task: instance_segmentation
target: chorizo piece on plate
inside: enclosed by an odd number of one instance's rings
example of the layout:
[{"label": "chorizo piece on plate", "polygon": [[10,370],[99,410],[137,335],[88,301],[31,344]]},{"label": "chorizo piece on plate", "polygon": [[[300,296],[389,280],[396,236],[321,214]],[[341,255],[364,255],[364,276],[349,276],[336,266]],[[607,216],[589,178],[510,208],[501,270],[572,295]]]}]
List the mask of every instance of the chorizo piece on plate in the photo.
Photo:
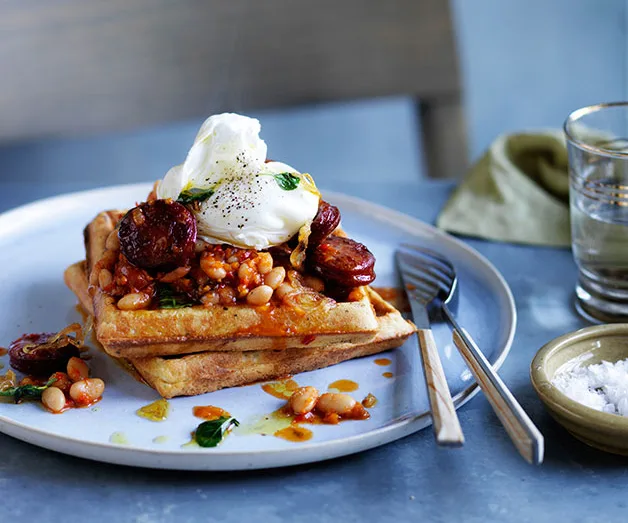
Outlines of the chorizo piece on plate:
[{"label": "chorizo piece on plate", "polygon": [[57,371],[65,371],[68,362],[71,357],[78,357],[81,351],[74,345],[70,343],[65,344],[55,347],[37,349],[38,346],[46,344],[56,333],[37,333],[35,334],[26,334],[11,343],[9,350],[10,365],[14,369],[24,373],[36,376],[48,376]]},{"label": "chorizo piece on plate", "polygon": [[120,241],[120,250],[133,265],[143,269],[155,269],[167,271],[186,265],[194,255],[197,230],[196,221],[192,213],[182,204],[169,200],[155,200],[150,202],[143,203],[129,211],[121,220],[118,234]]}]

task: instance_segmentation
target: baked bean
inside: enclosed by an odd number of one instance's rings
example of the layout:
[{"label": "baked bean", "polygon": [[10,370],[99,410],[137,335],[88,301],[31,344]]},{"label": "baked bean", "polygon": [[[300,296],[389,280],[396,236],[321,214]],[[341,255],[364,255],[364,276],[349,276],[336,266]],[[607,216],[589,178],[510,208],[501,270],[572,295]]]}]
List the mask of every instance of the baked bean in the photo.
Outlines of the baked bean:
[{"label": "baked bean", "polygon": [[105,245],[106,249],[113,250],[119,250],[120,246],[120,243],[117,229],[111,232],[107,237]]},{"label": "baked bean", "polygon": [[311,288],[315,291],[320,293],[324,291],[325,286],[323,280],[315,276],[311,275],[305,275],[303,279],[306,286]]},{"label": "baked bean", "polygon": [[286,272],[284,267],[279,266],[274,268],[264,276],[264,283],[269,286],[273,289],[277,289],[283,282],[286,276]]},{"label": "baked bean", "polygon": [[39,386],[41,385],[41,382],[35,378],[30,376],[26,376],[20,380],[19,385],[20,386],[26,386],[30,385]]},{"label": "baked bean", "polygon": [[105,386],[103,380],[96,378],[89,378],[84,380],[78,381],[73,384],[70,389],[70,397],[75,401],[78,406],[86,406],[91,404],[98,400],[103,394]]},{"label": "baked bean", "polygon": [[81,381],[89,377],[89,368],[85,361],[77,357],[71,357],[67,365],[67,374],[73,382]]},{"label": "baked bean", "polygon": [[207,250],[201,257],[200,262],[200,266],[203,272],[210,278],[214,280],[219,281],[225,278],[227,274],[224,262],[217,258],[213,252]]},{"label": "baked bean", "polygon": [[46,408],[55,413],[61,412],[65,407],[66,403],[66,399],[64,393],[59,388],[51,386],[45,389],[42,394],[41,399],[42,403]]},{"label": "baked bean", "polygon": [[247,281],[251,280],[254,276],[254,270],[246,263],[242,263],[244,264],[241,264],[238,270],[238,276],[240,280],[244,280]]},{"label": "baked bean", "polygon": [[104,290],[105,289],[110,286],[113,280],[113,277],[111,272],[107,269],[104,268],[100,270],[98,277],[99,284],[100,288]]},{"label": "baked bean", "polygon": [[212,279],[217,281],[221,281],[223,279],[227,276],[227,272],[223,267],[214,265],[205,269],[205,273]]},{"label": "baked bean", "polygon": [[131,293],[122,297],[117,303],[118,309],[127,311],[131,310],[139,310],[147,308],[150,302],[150,296],[144,293]]},{"label": "baked bean", "polygon": [[220,296],[218,293],[214,291],[210,291],[202,296],[200,300],[203,305],[208,306],[216,305],[221,302],[220,301]]},{"label": "baked bean", "polygon": [[280,299],[282,299],[288,295],[293,293],[295,290],[291,285],[285,282],[279,285],[275,292],[275,295]]},{"label": "baked bean", "polygon": [[220,300],[220,305],[230,305],[235,303],[236,299],[235,290],[230,287],[224,287],[217,290]]},{"label": "baked bean", "polygon": [[288,404],[293,413],[297,415],[305,414],[313,410],[316,405],[319,394],[317,389],[311,386],[305,386],[307,387],[302,387],[294,391],[288,402]]},{"label": "baked bean", "polygon": [[180,279],[187,275],[190,270],[190,267],[179,267],[167,273],[158,280],[165,283],[170,283]]},{"label": "baked bean", "polygon": [[266,285],[262,285],[251,290],[248,294],[246,300],[249,305],[255,306],[259,306],[264,305],[269,302],[273,294],[273,290],[270,286]]},{"label": "baked bean", "polygon": [[227,263],[232,264],[236,263],[239,261],[237,257],[238,256],[233,255],[228,258],[227,259]]},{"label": "baked bean", "polygon": [[263,275],[268,274],[273,268],[273,259],[271,254],[266,252],[260,252],[258,258],[258,271]]},{"label": "baked bean", "polygon": [[324,414],[330,414],[334,413],[342,416],[350,413],[356,404],[356,400],[347,394],[339,393],[323,393],[318,400],[315,408]]},{"label": "baked bean", "polygon": [[65,393],[68,393],[71,386],[73,382],[67,374],[63,372],[56,372],[50,376],[50,379],[56,380],[49,386],[57,388],[61,390]]},{"label": "baked bean", "polygon": [[94,266],[90,274],[89,279],[89,285],[93,286],[97,285],[101,269],[106,268],[111,268],[115,265],[118,256],[116,252],[107,250],[104,253],[98,262]]}]

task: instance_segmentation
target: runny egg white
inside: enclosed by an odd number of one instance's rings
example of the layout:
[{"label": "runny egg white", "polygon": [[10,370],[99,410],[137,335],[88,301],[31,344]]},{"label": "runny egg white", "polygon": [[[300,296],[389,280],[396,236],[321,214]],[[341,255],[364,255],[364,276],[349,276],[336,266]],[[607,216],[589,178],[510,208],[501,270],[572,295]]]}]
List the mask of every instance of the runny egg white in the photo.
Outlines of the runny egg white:
[{"label": "runny egg white", "polygon": [[258,120],[240,115],[225,113],[208,118],[199,131],[184,163],[171,169],[157,186],[157,197],[177,199],[184,193],[207,191],[205,195],[212,194],[202,201],[195,212],[199,238],[209,243],[224,243],[239,247],[260,250],[283,243],[295,235],[302,226],[312,221],[318,210],[320,196],[310,176],[301,174],[289,165],[279,162],[265,163],[267,147],[264,141],[259,137],[260,125]]}]

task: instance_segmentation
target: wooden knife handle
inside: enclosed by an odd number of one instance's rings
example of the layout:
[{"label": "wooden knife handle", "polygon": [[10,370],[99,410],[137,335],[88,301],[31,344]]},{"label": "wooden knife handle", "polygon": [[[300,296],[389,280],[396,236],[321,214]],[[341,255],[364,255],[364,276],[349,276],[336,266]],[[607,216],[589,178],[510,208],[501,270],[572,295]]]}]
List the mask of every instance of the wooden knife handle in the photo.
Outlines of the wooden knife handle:
[{"label": "wooden knife handle", "polygon": [[464,442],[464,436],[456,412],[433,335],[431,329],[419,329],[417,332],[431,411],[435,436],[438,445],[451,447],[462,446]]},{"label": "wooden knife handle", "polygon": [[457,330],[453,330],[453,339],[460,352],[483,392],[520,454],[530,463],[539,464],[543,462],[544,441],[542,435],[487,360],[468,335],[466,331],[464,333],[470,341],[467,345]]}]

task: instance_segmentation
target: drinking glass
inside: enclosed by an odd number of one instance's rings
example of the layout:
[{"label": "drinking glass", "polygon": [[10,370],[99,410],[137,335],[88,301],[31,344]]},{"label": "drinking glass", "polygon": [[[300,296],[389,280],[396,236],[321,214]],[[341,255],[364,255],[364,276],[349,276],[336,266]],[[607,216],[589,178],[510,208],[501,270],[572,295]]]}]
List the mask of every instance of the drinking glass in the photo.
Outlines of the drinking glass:
[{"label": "drinking glass", "polygon": [[628,322],[628,102],[595,105],[579,109],[570,114],[564,125],[569,153],[571,240],[574,258],[578,268],[578,281],[576,287],[576,307],[581,315],[594,322]]}]

